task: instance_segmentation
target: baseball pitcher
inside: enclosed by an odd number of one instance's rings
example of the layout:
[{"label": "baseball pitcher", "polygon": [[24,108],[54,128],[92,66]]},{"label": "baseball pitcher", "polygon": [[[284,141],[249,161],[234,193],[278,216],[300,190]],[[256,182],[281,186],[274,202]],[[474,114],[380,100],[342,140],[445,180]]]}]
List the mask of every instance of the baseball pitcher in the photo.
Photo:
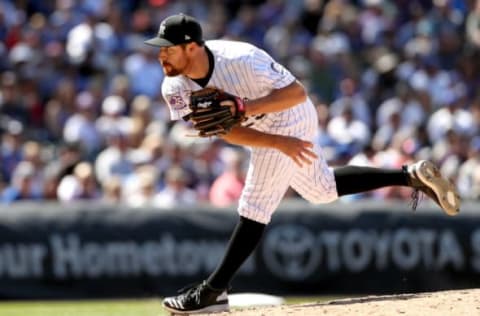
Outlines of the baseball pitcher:
[{"label": "baseball pitcher", "polygon": [[260,240],[264,230],[287,190],[290,186],[307,200],[313,203],[328,203],[343,195],[359,193],[388,186],[408,186],[424,192],[435,201],[447,215],[458,214],[460,203],[459,196],[454,186],[442,176],[436,166],[428,161],[420,161],[397,170],[352,166],[330,168],[323,157],[321,149],[312,143],[318,130],[317,113],[303,86],[285,67],[278,63],[264,51],[248,43],[223,40],[203,41],[201,25],[191,16],[177,14],[166,18],[160,25],[158,35],[144,43],[159,47],[158,59],[166,76],[162,85],[162,94],[168,106],[173,120],[183,119],[189,121],[200,137],[220,137],[229,143],[250,148],[251,156],[245,186],[238,204],[239,220],[228,245],[223,259],[208,279],[184,290],[177,296],[165,298],[164,307],[175,315],[228,310],[227,289],[236,271],[254,250]]}]

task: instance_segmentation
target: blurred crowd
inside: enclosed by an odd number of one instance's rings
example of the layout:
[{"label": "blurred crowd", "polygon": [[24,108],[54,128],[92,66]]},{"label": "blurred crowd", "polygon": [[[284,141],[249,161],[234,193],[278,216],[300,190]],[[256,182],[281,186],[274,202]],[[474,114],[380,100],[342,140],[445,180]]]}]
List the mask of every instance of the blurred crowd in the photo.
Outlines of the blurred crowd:
[{"label": "blurred crowd", "polygon": [[[168,15],[182,12],[194,16],[203,24],[205,39],[223,38],[247,41],[265,49],[304,83],[318,110],[320,132],[317,141],[322,147],[330,165],[353,164],[396,168],[418,159],[429,159],[438,164],[442,172],[454,181],[465,199],[480,199],[480,97],[477,86],[480,82],[480,0],[329,0],[259,0],[255,1],[159,0],[72,0],[18,1],[0,0],[0,204],[23,200],[56,200],[66,202],[83,199],[135,207],[165,207],[210,203],[217,206],[228,206],[236,203],[242,189],[248,160],[248,152],[215,139],[201,139],[184,136],[191,130],[183,121],[171,122],[160,91],[163,74],[156,49],[143,44],[144,40],[156,34],[159,22]],[[408,199],[411,189],[393,187],[347,198]]]}]

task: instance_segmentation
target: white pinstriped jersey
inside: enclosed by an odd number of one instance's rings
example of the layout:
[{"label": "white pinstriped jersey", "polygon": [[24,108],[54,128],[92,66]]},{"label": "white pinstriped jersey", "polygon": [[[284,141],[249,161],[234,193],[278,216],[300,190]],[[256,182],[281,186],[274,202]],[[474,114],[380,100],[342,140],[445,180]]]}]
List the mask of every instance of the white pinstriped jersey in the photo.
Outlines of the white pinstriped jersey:
[{"label": "white pinstriped jersey", "polygon": [[[240,215],[265,224],[269,222],[272,214],[290,185],[306,199],[315,203],[329,202],[337,198],[337,193],[332,170],[327,165],[321,154],[320,148],[314,147],[315,151],[319,157],[312,165],[300,168],[287,156],[276,150],[265,148],[251,148],[250,163],[245,185],[239,204]],[[223,40],[206,41],[206,45],[214,56],[214,69],[207,86],[214,86],[242,98],[255,99],[267,95],[273,90],[285,87],[296,80],[293,75],[264,51],[248,43]],[[286,110],[250,118],[243,124],[266,133],[292,136],[307,140],[313,141],[318,129],[317,113],[311,101],[307,98],[306,102],[297,105]],[[189,113],[188,103],[190,92],[204,88],[183,75],[172,77],[166,77],[162,85],[162,94],[169,107],[172,120],[179,119]]]}]

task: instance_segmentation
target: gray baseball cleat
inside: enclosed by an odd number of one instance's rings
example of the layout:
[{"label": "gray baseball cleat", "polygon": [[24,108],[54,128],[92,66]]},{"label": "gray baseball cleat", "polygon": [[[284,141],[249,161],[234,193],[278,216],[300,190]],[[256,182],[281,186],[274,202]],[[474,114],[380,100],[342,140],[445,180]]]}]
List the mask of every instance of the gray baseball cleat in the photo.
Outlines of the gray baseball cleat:
[{"label": "gray baseball cleat", "polygon": [[173,315],[179,315],[203,313],[222,312],[229,311],[228,295],[226,290],[219,290],[212,288],[205,280],[202,283],[180,290],[181,295],[165,298],[163,302],[163,307]]},{"label": "gray baseball cleat", "polygon": [[[420,190],[426,194],[431,198],[443,209],[445,213],[451,216],[457,215],[459,213],[460,205],[460,198],[457,190],[453,183],[444,177],[442,175],[437,167],[432,162],[424,160],[421,160],[413,164],[403,167],[403,170],[408,174],[408,185],[414,188],[416,193]],[[414,201],[414,208],[416,207],[417,195],[413,195]]]}]

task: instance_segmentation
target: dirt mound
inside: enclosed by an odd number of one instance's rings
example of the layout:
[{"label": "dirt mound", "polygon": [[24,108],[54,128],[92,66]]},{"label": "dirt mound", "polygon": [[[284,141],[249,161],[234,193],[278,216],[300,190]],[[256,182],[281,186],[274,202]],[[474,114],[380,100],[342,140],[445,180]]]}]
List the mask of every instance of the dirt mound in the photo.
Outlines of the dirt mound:
[{"label": "dirt mound", "polygon": [[470,289],[466,290],[446,291],[413,294],[390,295],[378,296],[369,296],[358,298],[343,299],[319,303],[312,303],[296,305],[286,305],[271,307],[260,307],[237,310],[227,313],[208,314],[218,316],[299,316],[316,316],[320,315],[341,316],[350,315],[361,316],[366,315],[370,316],[381,315],[433,315],[437,316],[456,315],[480,315],[480,289]]}]

